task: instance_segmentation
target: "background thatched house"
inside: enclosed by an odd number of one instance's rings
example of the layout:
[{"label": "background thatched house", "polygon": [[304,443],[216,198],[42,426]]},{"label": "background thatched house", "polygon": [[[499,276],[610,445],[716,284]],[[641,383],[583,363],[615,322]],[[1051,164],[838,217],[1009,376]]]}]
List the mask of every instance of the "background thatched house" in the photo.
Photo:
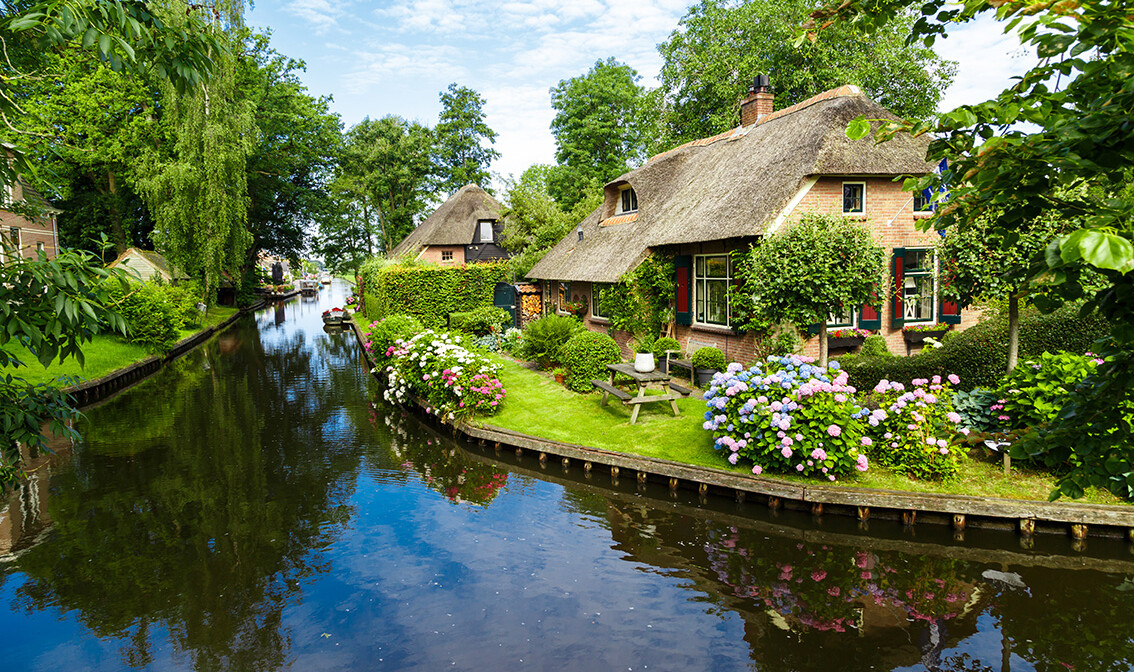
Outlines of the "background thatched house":
[{"label": "background thatched house", "polygon": [[470,184],[463,187],[436,210],[391,251],[389,258],[409,257],[437,263],[459,265],[468,263],[497,260],[511,255],[499,245],[503,225],[500,215],[502,207],[498,201],[477,185]]},{"label": "background thatched house", "polygon": [[164,283],[175,283],[182,280],[188,280],[189,276],[169,262],[165,257],[156,252],[130,247],[107,266],[108,268],[123,267],[137,272],[139,281],[148,282],[159,277]]},{"label": "background thatched house", "polygon": [[[742,126],[717,136],[694,141],[659,155],[605,186],[605,202],[544,256],[528,275],[544,282],[546,301],[554,310],[566,302],[589,302],[588,326],[599,331],[609,328],[595,300],[596,288],[616,281],[655,251],[675,255],[676,335],[688,352],[705,345],[719,346],[732,361],[750,361],[754,351],[753,337],[739,335],[730,326],[727,288],[733,281],[729,252],[747,245],[810,212],[840,214],[865,220],[882,246],[892,252],[891,277],[903,291],[881,295],[891,297],[881,312],[865,307],[831,320],[832,327],[858,326],[885,334],[893,352],[908,351],[900,329],[904,324],[948,322],[965,326],[976,319],[938,298],[936,265],[931,251],[936,234],[917,231],[915,221],[929,214],[915,209],[915,195],[902,191],[898,175],[924,175],[935,168],[924,160],[928,139],[901,136],[882,144],[849,140],[844,133],[849,121],[863,114],[869,119],[894,118],[886,109],[864,96],[857,86],[842,86],[773,113],[771,93],[753,90],[742,104]],[[811,338],[806,347],[817,354],[817,338]],[[629,335],[615,334],[623,345]]]}]

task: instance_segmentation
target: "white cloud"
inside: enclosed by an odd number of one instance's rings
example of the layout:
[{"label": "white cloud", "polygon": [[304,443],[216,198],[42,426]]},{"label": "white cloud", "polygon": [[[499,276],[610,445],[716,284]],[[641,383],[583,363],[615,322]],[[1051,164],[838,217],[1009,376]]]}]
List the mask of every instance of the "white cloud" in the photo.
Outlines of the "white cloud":
[{"label": "white cloud", "polygon": [[285,11],[296,16],[309,24],[318,32],[323,32],[329,28],[336,27],[340,18],[344,15],[346,8],[345,4],[341,2],[333,2],[329,0],[294,0],[285,6]]},{"label": "white cloud", "polygon": [[934,46],[937,53],[944,58],[958,62],[958,71],[953,84],[947,92],[938,108],[943,112],[965,104],[975,104],[993,98],[1012,83],[1012,77],[1020,75],[1035,64],[1035,56],[1023,50],[1016,35],[1003,35],[1003,23],[998,23],[987,16],[983,16],[971,23],[951,29],[946,39],[938,39]]}]

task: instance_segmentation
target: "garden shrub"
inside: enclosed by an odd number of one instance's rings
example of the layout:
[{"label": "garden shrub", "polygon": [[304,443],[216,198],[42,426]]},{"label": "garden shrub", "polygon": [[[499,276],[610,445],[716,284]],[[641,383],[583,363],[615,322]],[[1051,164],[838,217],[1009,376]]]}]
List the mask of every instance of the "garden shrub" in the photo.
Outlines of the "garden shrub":
[{"label": "garden shrub", "polygon": [[426,404],[426,412],[450,421],[476,413],[489,414],[494,413],[507,394],[496,375],[498,367],[479,355],[462,346],[458,338],[451,334],[426,330],[407,340],[399,339],[391,346],[388,362],[384,369],[388,386],[382,395],[389,402],[405,403],[412,397],[416,397]]},{"label": "garden shrub", "polygon": [[723,353],[716,347],[709,346],[700,348],[692,355],[691,362],[695,368],[723,371],[726,366],[726,361]]},{"label": "garden shrub", "polygon": [[871,412],[868,418],[868,452],[879,463],[910,477],[928,480],[946,480],[956,475],[962,456],[962,450],[949,448],[950,439],[958,432],[961,417],[953,410],[951,385],[959,382],[958,376],[950,375],[947,382],[937,375],[928,380],[921,378],[913,380],[909,392],[901,382],[880,381],[872,390],[881,407]]},{"label": "garden shrub", "polygon": [[492,306],[481,306],[470,311],[452,313],[449,317],[449,325],[451,329],[482,336],[495,331],[501,331],[512,320],[510,315],[505,309]]},{"label": "garden shrub", "polygon": [[500,348],[499,340],[494,334],[487,334],[482,336],[478,336],[474,341],[475,347],[482,351],[491,353],[498,352]]},{"label": "garden shrub", "polygon": [[[854,355],[839,358],[853,385],[861,389],[870,389],[881,379],[911,384],[913,379],[959,374],[964,389],[980,388],[996,388],[1007,370],[1007,318],[998,314],[964,331],[943,339],[944,347],[931,349],[910,357],[883,358]],[[1042,314],[1032,307],[1021,308],[1019,353],[1021,359],[1036,357],[1042,353],[1066,351],[1080,353],[1090,350],[1095,341],[1106,336],[1110,327],[1105,319],[1094,313],[1085,317],[1080,316],[1078,305],[1069,305],[1050,314]]]},{"label": "garden shrub", "polygon": [[522,332],[520,328],[511,327],[504,332],[500,340],[500,349],[514,355],[518,355],[522,348]]},{"label": "garden shrub", "polygon": [[181,282],[177,285],[167,286],[165,290],[176,312],[179,322],[179,329],[199,328],[202,324],[204,313],[196,307],[201,301],[202,292],[200,284],[195,281]]},{"label": "garden shrub", "polygon": [[982,432],[989,432],[994,431],[1000,427],[1001,423],[997,418],[998,412],[991,407],[998,404],[999,396],[996,391],[978,388],[970,391],[956,391],[953,396],[953,406],[955,411],[960,417],[959,426]]},{"label": "garden shrub", "polygon": [[574,335],[585,328],[580,322],[571,317],[559,315],[547,315],[531,322],[523,332],[523,354],[527,359],[535,361],[543,368],[549,368],[560,363],[560,348]]},{"label": "garden shrub", "polygon": [[1069,353],[1044,353],[1037,358],[1020,363],[1012,372],[1005,377],[997,392],[1001,398],[993,408],[999,412],[998,418],[1006,427],[1019,429],[1043,425],[1055,419],[1066,402],[1069,392],[1089,375],[1095,372],[1102,360],[1090,355],[1080,355]]},{"label": "garden shrub", "polygon": [[709,409],[705,415],[704,428],[713,432],[716,449],[726,452],[729,463],[736,464],[741,458],[752,461],[754,474],[770,471],[816,476],[832,481],[839,475],[868,469],[868,459],[862,452],[868,410],[859,406],[854,397],[855,390],[847,385],[847,377],[834,361],[827,369],[814,366],[811,358],[795,356],[772,357],[747,369],[735,362],[714,376],[713,384],[704,395]]},{"label": "garden shrub", "polygon": [[[656,340],[653,344],[652,351],[657,361],[664,359],[666,351],[671,351],[675,350],[680,352],[682,349],[680,343],[676,339],[668,337],[664,337]],[[680,353],[675,357],[680,358]]]},{"label": "garden shrub", "polygon": [[364,345],[374,360],[380,367],[392,354],[394,345],[400,340],[408,339],[424,330],[423,326],[415,317],[407,315],[392,315],[371,323],[368,328],[368,335]]},{"label": "garden shrub", "polygon": [[126,321],[129,342],[141,344],[152,352],[161,352],[168,351],[176,344],[182,322],[181,312],[168,291],[169,287],[143,283],[114,283],[109,290],[111,307],[118,311]]},{"label": "garden shrub", "polygon": [[368,317],[373,321],[388,315],[407,314],[417,317],[426,327],[439,328],[443,326],[447,315],[480,307],[492,307],[494,286],[506,278],[507,268],[504,263],[481,263],[450,267],[393,263],[375,257],[361,265],[359,272],[365,294],[364,308]]},{"label": "garden shrub", "polygon": [[621,362],[621,350],[613,338],[606,334],[584,330],[575,334],[560,348],[560,362],[566,370],[566,387],[577,392],[587,392],[593,389],[590,380],[607,378],[606,364]]},{"label": "garden shrub", "polygon": [[889,350],[885,337],[876,334],[867,337],[864,341],[858,353],[858,357],[871,358],[869,357],[878,358],[895,357]]}]

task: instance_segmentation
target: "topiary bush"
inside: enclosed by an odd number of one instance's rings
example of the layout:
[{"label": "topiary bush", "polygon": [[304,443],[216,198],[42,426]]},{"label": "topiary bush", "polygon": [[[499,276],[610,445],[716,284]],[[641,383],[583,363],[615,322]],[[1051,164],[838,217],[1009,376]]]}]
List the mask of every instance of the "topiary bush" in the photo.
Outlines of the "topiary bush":
[{"label": "topiary bush", "polygon": [[522,355],[530,360],[535,361],[543,368],[550,368],[560,363],[560,349],[573,335],[586,328],[577,320],[568,316],[554,315],[547,315],[531,322],[523,331],[522,344]]},{"label": "topiary bush", "polygon": [[511,322],[511,315],[502,308],[491,306],[482,306],[469,311],[452,313],[449,317],[449,325],[451,329],[481,336],[494,332],[502,331],[504,327]]},{"label": "topiary bush", "polygon": [[584,330],[573,335],[560,349],[560,362],[566,370],[565,386],[576,392],[589,392],[593,387],[590,380],[607,378],[606,364],[621,362],[621,350],[613,338],[606,334]]},{"label": "topiary bush", "polygon": [[726,360],[722,351],[715,347],[709,346],[698,349],[692,356],[691,361],[695,368],[723,371],[726,366]]},{"label": "topiary bush", "polygon": [[864,341],[860,349],[857,353],[859,357],[870,358],[868,357],[880,358],[895,357],[889,350],[885,337],[876,334],[867,337]]},{"label": "topiary bush", "polygon": [[681,357],[680,352],[682,349],[680,343],[676,339],[668,337],[664,337],[656,340],[653,344],[652,351],[657,361],[660,361],[664,359],[666,351],[679,351],[677,358]]}]

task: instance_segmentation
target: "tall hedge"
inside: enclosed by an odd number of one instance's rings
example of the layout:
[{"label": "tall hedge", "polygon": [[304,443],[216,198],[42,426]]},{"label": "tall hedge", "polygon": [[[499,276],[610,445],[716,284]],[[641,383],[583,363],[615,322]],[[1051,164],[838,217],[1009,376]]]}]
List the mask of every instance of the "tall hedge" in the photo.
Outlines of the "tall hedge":
[{"label": "tall hedge", "polygon": [[[947,337],[942,348],[928,349],[912,357],[865,357],[852,355],[838,359],[849,375],[850,383],[860,389],[872,389],[881,378],[908,384],[914,379],[954,373],[961,378],[960,389],[995,388],[1007,371],[1007,320],[1005,315],[997,315],[966,330]],[[1048,352],[1068,352],[1081,354],[1091,349],[1097,340],[1107,335],[1110,324],[1096,313],[1082,319],[1076,305],[1070,305],[1045,316],[1033,308],[1021,310],[1019,355],[1021,360]]]},{"label": "tall hedge", "polygon": [[403,314],[416,316],[426,328],[444,327],[447,314],[468,311],[478,307],[492,305],[495,285],[508,277],[506,265],[499,262],[450,267],[424,265],[410,266],[389,263],[376,257],[364,263],[359,271],[365,294],[365,313],[370,320],[377,320],[389,315]]}]

